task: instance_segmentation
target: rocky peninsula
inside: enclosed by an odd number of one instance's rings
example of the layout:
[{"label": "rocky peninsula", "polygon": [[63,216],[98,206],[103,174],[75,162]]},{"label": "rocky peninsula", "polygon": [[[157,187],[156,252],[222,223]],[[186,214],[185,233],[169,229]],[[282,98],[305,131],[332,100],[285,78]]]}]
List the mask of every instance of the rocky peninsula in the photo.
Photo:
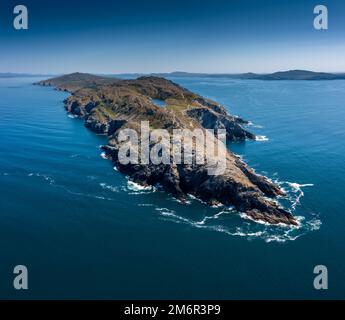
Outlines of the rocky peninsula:
[{"label": "rocky peninsula", "polygon": [[[221,204],[228,206],[234,206],[237,210],[246,214],[249,218],[273,224],[297,225],[296,219],[273,200],[278,196],[284,196],[284,192],[275,184],[265,177],[256,173],[237,156],[227,149],[225,171],[219,175],[208,175],[208,164],[178,164],[173,161],[169,164],[130,164],[125,165],[118,161],[118,154],[121,146],[117,138],[120,129],[128,128],[140,131],[140,122],[149,121],[150,127],[169,130],[178,129],[225,129],[228,141],[255,139],[255,135],[247,131],[242,125],[248,122],[238,117],[230,115],[223,106],[190,91],[173,82],[160,77],[150,76],[141,77],[134,80],[125,80],[80,73],[75,73],[42,81],[37,84],[44,86],[52,86],[59,90],[65,91],[71,94],[65,101],[65,108],[70,113],[84,119],[86,127],[99,134],[104,134],[108,136],[108,144],[103,147],[107,157],[112,161],[119,171],[129,176],[131,180],[144,186],[158,184],[166,191],[182,201],[186,200],[188,195],[192,195],[210,205]],[[155,99],[164,101],[165,107],[159,106],[155,103]]]}]

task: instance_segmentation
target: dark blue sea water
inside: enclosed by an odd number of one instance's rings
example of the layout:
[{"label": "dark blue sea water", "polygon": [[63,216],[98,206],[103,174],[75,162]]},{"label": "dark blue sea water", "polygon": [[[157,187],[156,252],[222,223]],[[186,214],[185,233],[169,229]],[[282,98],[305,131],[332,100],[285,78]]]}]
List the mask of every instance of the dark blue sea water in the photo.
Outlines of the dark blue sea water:
[{"label": "dark blue sea water", "polygon": [[[234,299],[257,298],[345,298],[345,197],[345,81],[266,81],[196,78],[173,78],[176,82],[226,105],[229,111],[251,121],[249,129],[261,136],[261,141],[231,144],[230,148],[241,156],[255,169],[281,184],[290,196],[281,203],[299,217],[302,226],[298,229],[267,226],[241,218],[239,214],[223,208],[210,208],[193,199],[189,205],[180,204],[163,192],[152,190],[142,190],[113,169],[112,164],[101,157],[100,145],[106,143],[106,138],[88,131],[81,120],[68,116],[62,106],[67,94],[31,84],[39,79],[17,78],[13,79],[0,79],[0,193],[0,298],[187,298],[191,299],[206,298]],[[18,264],[27,265],[29,272],[29,291],[16,292],[12,287],[13,267]],[[327,265],[329,273],[329,289],[321,292],[313,289],[314,265]]]}]

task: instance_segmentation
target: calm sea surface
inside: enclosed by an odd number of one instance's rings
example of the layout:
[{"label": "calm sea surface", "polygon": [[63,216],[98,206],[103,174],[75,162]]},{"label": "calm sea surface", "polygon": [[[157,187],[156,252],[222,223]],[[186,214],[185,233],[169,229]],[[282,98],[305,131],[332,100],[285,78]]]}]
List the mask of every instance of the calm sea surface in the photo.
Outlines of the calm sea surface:
[{"label": "calm sea surface", "polygon": [[[37,78],[0,79],[0,193],[0,298],[182,298],[194,299],[203,298],[235,299],[256,298],[345,298],[345,86],[345,81],[267,81],[196,78],[171,78],[181,85],[224,104],[232,114],[238,115],[252,122],[248,129],[261,136],[261,141],[230,144],[229,147],[257,171],[276,181],[288,192],[288,197],[280,202],[300,218],[300,229],[266,226],[241,218],[239,214],[224,208],[210,208],[191,198],[190,205],[183,205],[161,191],[141,189],[113,169],[111,162],[102,159],[99,146],[106,143],[106,138],[95,134],[85,128],[82,121],[67,115],[62,104],[68,94],[33,85]],[[25,264],[29,271],[29,291],[17,293],[12,286],[14,265]],[[329,290],[320,292],[313,289],[314,265],[327,265],[329,273]]]}]

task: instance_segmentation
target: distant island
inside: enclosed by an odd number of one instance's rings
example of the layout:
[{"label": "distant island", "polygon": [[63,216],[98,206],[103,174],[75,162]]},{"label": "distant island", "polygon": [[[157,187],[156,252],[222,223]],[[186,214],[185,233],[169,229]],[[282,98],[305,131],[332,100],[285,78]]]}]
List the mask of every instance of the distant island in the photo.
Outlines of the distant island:
[{"label": "distant island", "polygon": [[[220,78],[240,79],[247,80],[318,80],[345,80],[345,73],[338,73],[316,72],[305,70],[291,70],[287,71],[282,71],[266,74],[250,73],[252,72],[244,73],[192,73],[179,71],[167,73],[131,73],[109,74],[97,74],[98,76],[103,77],[126,79],[127,78],[137,78],[147,76],[151,76],[167,78],[172,77],[183,77],[190,78],[197,77]],[[42,74],[20,73],[0,73],[0,78],[30,77],[56,77],[61,75],[59,74]]]},{"label": "distant island", "polygon": [[[140,121],[148,121],[152,127],[170,130],[175,129],[199,129],[203,130],[221,128],[226,130],[227,138],[232,141],[250,139],[255,140],[256,136],[246,130],[243,126],[247,121],[229,114],[223,106],[190,91],[173,82],[160,77],[147,76],[132,80],[123,80],[80,73],[75,73],[38,82],[38,85],[51,86],[72,94],[65,101],[65,107],[68,112],[83,119],[87,128],[99,134],[104,134],[108,136],[108,145],[102,147],[107,157],[112,161],[119,171],[128,176],[131,180],[144,186],[154,186],[159,184],[165,191],[184,202],[191,195],[210,205],[218,205],[233,206],[239,211],[245,213],[247,217],[273,224],[283,223],[289,225],[297,225],[296,219],[272,199],[278,196],[284,196],[284,191],[277,185],[265,177],[257,174],[238,157],[229,150],[225,152],[226,168],[223,174],[211,176],[207,174],[207,165],[194,164],[190,165],[176,163],[155,165],[151,163],[147,164],[130,164],[125,165],[119,162],[118,155],[121,145],[116,138],[120,129],[129,128],[140,130]],[[158,99],[165,102],[165,107],[158,106],[153,99]]]},{"label": "distant island", "polygon": [[13,73],[7,72],[5,73],[0,73],[0,78],[17,78],[21,77],[25,78],[32,77],[51,77],[54,75],[50,74],[40,74],[22,73]]},{"label": "distant island", "polygon": [[[245,73],[236,74],[226,73],[222,74],[202,73],[175,72],[167,73],[153,73],[148,75],[154,76],[163,77],[198,77],[221,78],[226,78],[254,80],[345,80],[345,73],[334,73],[316,72],[304,70],[290,70],[288,71],[283,71],[267,74]],[[141,74],[121,74],[117,76],[123,76],[125,77],[129,75],[134,77],[144,76],[148,74]]]}]

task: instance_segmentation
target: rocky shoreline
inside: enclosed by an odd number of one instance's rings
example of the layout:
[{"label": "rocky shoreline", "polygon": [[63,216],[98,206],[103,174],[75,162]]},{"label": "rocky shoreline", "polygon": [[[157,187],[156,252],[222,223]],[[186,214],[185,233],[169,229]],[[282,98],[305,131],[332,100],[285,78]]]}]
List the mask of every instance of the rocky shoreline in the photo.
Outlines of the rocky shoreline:
[{"label": "rocky shoreline", "polygon": [[[129,176],[133,181],[142,185],[154,185],[159,184],[167,192],[184,201],[189,194],[194,196],[210,205],[221,204],[234,207],[251,218],[273,224],[298,225],[296,219],[288,212],[279,206],[273,199],[278,196],[283,196],[284,192],[275,184],[265,177],[257,174],[240,159],[230,151],[226,150],[226,166],[222,175],[208,175],[210,164],[178,164],[172,159],[171,164],[122,164],[118,159],[118,154],[122,144],[117,141],[119,130],[126,128],[140,131],[140,121],[149,121],[150,127],[169,130],[176,129],[225,129],[228,141],[233,141],[249,139],[256,139],[255,135],[244,129],[242,125],[248,122],[238,117],[230,115],[224,107],[213,101],[204,98],[166,79],[152,76],[139,78],[135,80],[123,80],[78,73],[60,77],[41,81],[38,85],[51,86],[72,94],[65,101],[65,107],[68,112],[84,119],[86,127],[99,134],[106,134],[109,139],[108,145],[103,147],[107,157],[112,160],[119,171]],[[163,108],[155,105],[153,99],[163,100],[167,105]]]}]

